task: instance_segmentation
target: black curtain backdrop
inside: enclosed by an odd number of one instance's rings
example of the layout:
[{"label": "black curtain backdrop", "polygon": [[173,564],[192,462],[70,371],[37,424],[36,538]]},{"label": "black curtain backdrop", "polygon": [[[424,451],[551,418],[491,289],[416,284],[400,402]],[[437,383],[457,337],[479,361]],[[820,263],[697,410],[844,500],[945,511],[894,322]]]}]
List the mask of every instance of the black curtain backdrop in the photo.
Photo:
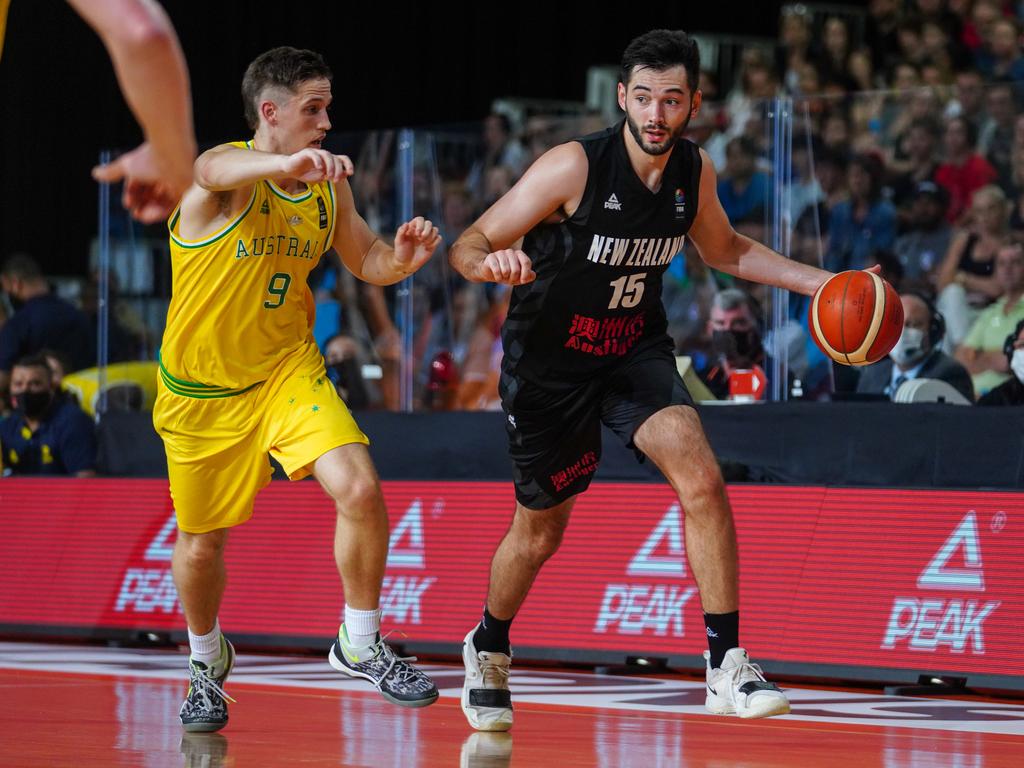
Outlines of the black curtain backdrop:
[{"label": "black curtain backdrop", "polygon": [[[202,146],[244,136],[239,87],[246,64],[261,51],[283,43],[322,51],[335,72],[333,119],[336,131],[465,121],[483,118],[494,98],[513,96],[583,100],[588,66],[616,63],[629,39],[653,27],[765,36],[775,35],[781,2],[707,3],[664,0],[646,4],[620,3],[609,13],[605,3],[418,3],[284,2],[275,4],[236,0],[174,1],[164,2],[181,38],[191,72],[197,134]],[[111,65],[97,36],[61,0],[12,0],[0,73],[0,200],[0,260],[15,250],[29,251],[52,274],[85,274],[89,241],[96,233],[97,189],[87,174],[101,148],[130,148],[139,142],[139,131],[120,94]]]}]

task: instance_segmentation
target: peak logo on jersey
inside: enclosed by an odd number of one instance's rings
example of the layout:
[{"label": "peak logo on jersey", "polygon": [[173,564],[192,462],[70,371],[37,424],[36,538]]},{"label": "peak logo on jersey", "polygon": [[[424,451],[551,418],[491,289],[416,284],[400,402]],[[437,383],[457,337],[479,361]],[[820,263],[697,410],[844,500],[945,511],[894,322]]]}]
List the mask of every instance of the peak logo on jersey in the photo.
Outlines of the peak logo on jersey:
[{"label": "peak logo on jersey", "polygon": [[293,215],[288,219],[288,223],[293,226],[299,225],[302,221],[301,216],[297,215]]},{"label": "peak logo on jersey", "polygon": [[610,210],[619,211],[623,210],[621,204],[613,192],[608,199],[604,204],[604,208]]},{"label": "peak logo on jersey", "polygon": [[261,205],[259,213],[263,215],[269,215],[270,211],[268,201],[264,200]]}]

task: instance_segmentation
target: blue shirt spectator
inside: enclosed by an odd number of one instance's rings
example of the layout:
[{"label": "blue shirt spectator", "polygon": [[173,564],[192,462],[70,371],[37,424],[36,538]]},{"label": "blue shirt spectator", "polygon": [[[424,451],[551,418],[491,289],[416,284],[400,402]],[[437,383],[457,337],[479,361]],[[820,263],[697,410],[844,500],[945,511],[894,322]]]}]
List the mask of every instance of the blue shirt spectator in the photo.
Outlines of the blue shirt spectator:
[{"label": "blue shirt spectator", "polygon": [[881,162],[871,155],[859,155],[851,160],[848,172],[850,199],[836,204],[831,211],[829,229],[829,242],[824,267],[835,272],[853,269],[863,269],[871,264],[870,258],[874,251],[892,249],[896,236],[897,215],[894,207],[880,196],[882,176]]},{"label": "blue shirt spectator", "polygon": [[717,185],[717,192],[723,208],[730,222],[734,223],[763,218],[768,196],[768,177],[763,173],[756,171],[757,148],[753,141],[742,135],[730,141],[726,150],[726,165]]},{"label": "blue shirt spectator", "polygon": [[63,352],[71,362],[73,371],[94,365],[96,355],[93,329],[85,314],[67,302],[50,293],[50,288],[35,261],[26,255],[16,255],[9,258],[0,271],[0,283],[16,309],[0,331],[0,392],[6,390],[11,370],[16,360],[48,348]]},{"label": "blue shirt spectator", "polygon": [[85,477],[95,476],[97,447],[93,421],[72,401],[56,393],[49,367],[42,355],[20,359],[12,368],[11,397],[16,409],[13,413],[0,421],[0,449],[4,474],[25,475],[70,475]]}]

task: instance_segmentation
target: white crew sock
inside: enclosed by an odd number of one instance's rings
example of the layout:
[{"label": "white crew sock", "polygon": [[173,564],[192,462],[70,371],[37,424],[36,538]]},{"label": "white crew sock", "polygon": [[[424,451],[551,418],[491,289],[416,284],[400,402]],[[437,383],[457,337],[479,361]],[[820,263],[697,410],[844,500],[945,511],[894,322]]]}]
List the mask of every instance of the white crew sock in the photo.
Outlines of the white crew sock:
[{"label": "white crew sock", "polygon": [[354,609],[346,605],[344,611],[344,625],[347,635],[347,644],[351,649],[364,648],[375,643],[380,627],[381,609],[367,610]]},{"label": "white crew sock", "polygon": [[221,655],[221,631],[218,618],[211,630],[205,635],[195,635],[189,627],[188,633],[191,655],[192,659],[203,663],[208,666],[219,659]]}]

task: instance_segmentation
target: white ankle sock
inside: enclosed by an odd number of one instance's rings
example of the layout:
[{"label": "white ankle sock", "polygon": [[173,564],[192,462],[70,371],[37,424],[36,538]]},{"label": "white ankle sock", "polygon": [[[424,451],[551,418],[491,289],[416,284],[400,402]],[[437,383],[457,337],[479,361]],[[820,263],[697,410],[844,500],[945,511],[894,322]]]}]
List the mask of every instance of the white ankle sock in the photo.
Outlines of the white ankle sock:
[{"label": "white ankle sock", "polygon": [[346,604],[344,614],[344,626],[346,630],[348,639],[347,645],[352,648],[363,648],[374,643],[380,628],[381,609],[367,610],[353,609]]},{"label": "white ankle sock", "polygon": [[215,620],[213,628],[207,633],[203,635],[195,635],[189,627],[188,633],[191,655],[192,659],[208,665],[218,660],[221,654],[221,632],[219,624],[219,620]]}]

